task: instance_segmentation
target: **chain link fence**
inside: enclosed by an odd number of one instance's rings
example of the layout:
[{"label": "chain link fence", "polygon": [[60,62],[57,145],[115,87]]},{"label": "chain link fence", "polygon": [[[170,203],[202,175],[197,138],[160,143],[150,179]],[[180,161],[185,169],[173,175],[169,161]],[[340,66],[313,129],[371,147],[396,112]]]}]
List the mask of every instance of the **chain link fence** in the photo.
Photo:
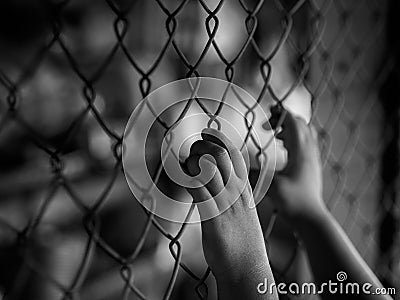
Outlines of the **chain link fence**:
[{"label": "chain link fence", "polygon": [[[204,76],[220,78],[244,87],[266,111],[272,105],[282,105],[313,123],[318,130],[324,165],[324,195],[328,206],[365,259],[387,287],[400,287],[398,178],[399,158],[399,102],[397,98],[399,51],[396,14],[400,10],[396,1],[315,1],[309,0],[233,1],[179,0],[169,1],[92,0],[78,1],[8,1],[0,2],[0,241],[0,294],[3,299],[215,299],[215,283],[202,255],[199,226],[171,224],[150,213],[135,200],[125,181],[122,165],[123,130],[130,114],[140,101],[158,87],[177,79]],[[307,281],[310,277],[302,246],[264,199],[259,211],[276,280]],[[179,198],[183,193],[169,181],[162,169],[157,148],[171,125],[160,117],[150,137],[154,152],[150,167],[159,186]],[[252,156],[258,156],[265,150],[257,144]],[[208,111],[211,118],[221,111]],[[253,109],[247,106],[247,118]]]}]

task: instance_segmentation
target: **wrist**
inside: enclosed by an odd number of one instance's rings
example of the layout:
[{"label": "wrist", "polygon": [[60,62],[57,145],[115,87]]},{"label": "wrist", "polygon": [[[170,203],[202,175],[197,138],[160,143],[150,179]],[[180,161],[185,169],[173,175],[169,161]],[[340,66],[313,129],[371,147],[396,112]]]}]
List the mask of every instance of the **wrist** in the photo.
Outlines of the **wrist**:
[{"label": "wrist", "polygon": [[242,299],[251,295],[256,294],[260,296],[257,292],[257,286],[267,280],[267,282],[275,282],[268,262],[263,262],[261,263],[252,264],[252,266],[246,270],[242,270],[239,272],[227,273],[223,276],[216,276],[216,280],[219,299]]},{"label": "wrist", "polygon": [[296,230],[300,233],[306,233],[315,229],[315,226],[321,226],[330,222],[334,219],[330,212],[324,204],[322,199],[314,202],[315,203],[320,203],[320,205],[313,205],[311,208],[303,209],[301,213],[296,214],[292,219],[292,223]]},{"label": "wrist", "polygon": [[219,285],[240,284],[247,281],[251,279],[255,280],[267,276],[269,272],[270,268],[267,254],[265,253],[255,256],[249,255],[253,258],[248,261],[247,257],[243,257],[240,262],[241,266],[237,266],[227,269],[222,273],[213,273]]}]

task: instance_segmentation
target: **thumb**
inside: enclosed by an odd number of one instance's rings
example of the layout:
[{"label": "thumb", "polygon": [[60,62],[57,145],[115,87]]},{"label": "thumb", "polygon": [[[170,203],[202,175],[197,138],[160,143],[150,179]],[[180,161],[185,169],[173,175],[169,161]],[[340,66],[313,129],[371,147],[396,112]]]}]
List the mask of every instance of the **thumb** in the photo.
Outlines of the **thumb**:
[{"label": "thumb", "polygon": [[282,113],[279,115],[273,110],[271,109],[271,122],[277,123],[278,118],[282,118],[281,131],[276,134],[276,138],[282,141],[284,147],[287,151],[287,161],[286,165],[279,175],[289,176],[297,171],[301,162],[299,158],[301,151],[301,143],[303,136],[304,127],[307,127],[306,123],[300,118],[295,116],[287,110],[284,110],[285,115],[282,117]]}]

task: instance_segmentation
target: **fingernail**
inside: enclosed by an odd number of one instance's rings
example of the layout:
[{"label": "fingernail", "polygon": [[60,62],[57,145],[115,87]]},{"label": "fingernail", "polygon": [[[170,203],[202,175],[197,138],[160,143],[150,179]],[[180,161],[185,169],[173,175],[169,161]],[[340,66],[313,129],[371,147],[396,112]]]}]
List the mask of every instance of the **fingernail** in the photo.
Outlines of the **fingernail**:
[{"label": "fingernail", "polygon": [[263,129],[268,131],[273,129],[271,124],[269,123],[271,122],[266,121],[268,122],[264,122],[262,125],[262,127]]}]

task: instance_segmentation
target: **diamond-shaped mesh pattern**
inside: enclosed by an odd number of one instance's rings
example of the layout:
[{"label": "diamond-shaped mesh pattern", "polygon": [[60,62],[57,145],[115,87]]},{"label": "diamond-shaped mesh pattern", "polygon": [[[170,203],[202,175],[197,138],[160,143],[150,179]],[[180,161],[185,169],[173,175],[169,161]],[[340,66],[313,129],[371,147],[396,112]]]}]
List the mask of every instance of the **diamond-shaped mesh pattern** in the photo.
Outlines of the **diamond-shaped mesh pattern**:
[{"label": "diamond-shaped mesh pattern", "polygon": [[[361,254],[388,286],[399,283],[400,264],[398,258],[399,207],[396,201],[398,166],[399,107],[394,98],[398,83],[398,42],[389,41],[388,1],[302,1],[290,0],[256,1],[157,0],[145,1],[116,0],[96,1],[8,1],[0,4],[0,60],[0,158],[1,164],[0,196],[0,291],[5,299],[189,299],[213,297],[210,271],[196,254],[201,248],[200,234],[190,225],[170,225],[142,208],[129,191],[123,174],[121,149],[124,126],[131,112],[141,100],[158,87],[177,79],[201,76],[221,78],[246,88],[262,106],[283,105],[312,121],[319,134],[324,166],[325,199],[329,208],[345,229]],[[294,263],[299,244],[295,241],[293,253],[271,261],[277,279],[285,278]],[[276,219],[274,215],[264,221],[266,241],[272,245]],[[156,145],[170,127],[159,118],[159,132],[150,137]],[[157,162],[152,168],[161,184],[167,182],[162,173],[162,164]],[[208,113],[212,119],[220,110]],[[253,108],[246,107],[250,116]]]}]

